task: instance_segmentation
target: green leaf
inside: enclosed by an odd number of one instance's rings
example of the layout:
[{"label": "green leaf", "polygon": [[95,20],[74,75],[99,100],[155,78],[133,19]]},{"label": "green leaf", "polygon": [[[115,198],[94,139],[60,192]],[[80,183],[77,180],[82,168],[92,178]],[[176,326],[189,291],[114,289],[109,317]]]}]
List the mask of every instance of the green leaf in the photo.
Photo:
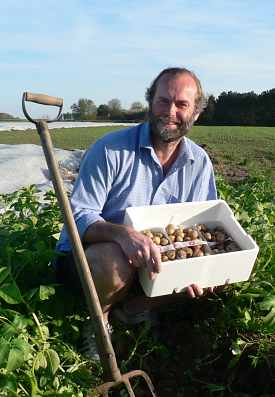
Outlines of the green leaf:
[{"label": "green leaf", "polygon": [[275,309],[271,309],[271,310],[263,319],[263,321],[267,326],[275,329]]},{"label": "green leaf", "polygon": [[245,324],[249,324],[247,323],[252,320],[251,319],[250,313],[246,310],[244,311],[244,315],[245,321],[244,319]]},{"label": "green leaf", "polygon": [[9,352],[11,347],[9,342],[3,338],[1,338],[0,341],[0,367],[5,367],[6,365],[7,360]]},{"label": "green leaf", "polygon": [[11,311],[9,311],[11,316],[12,314],[13,316],[13,320],[11,323],[7,322],[2,326],[1,331],[1,336],[7,339],[11,339],[14,336],[16,336],[26,332],[26,328],[33,325],[33,321],[25,316],[15,312]]},{"label": "green leaf", "polygon": [[1,334],[4,338],[9,339],[13,337],[14,336],[18,335],[18,331],[17,330],[14,326],[15,325],[7,323],[3,325],[1,329]]},{"label": "green leaf", "polygon": [[259,305],[261,310],[275,310],[275,295],[268,295]]},{"label": "green leaf", "polygon": [[17,383],[16,376],[12,374],[0,374],[0,390],[10,390],[16,392],[17,388]]},{"label": "green leaf", "polygon": [[55,294],[55,288],[51,286],[40,285],[39,290],[39,294],[40,300],[48,300],[50,297],[51,296]]},{"label": "green leaf", "polygon": [[4,283],[6,284],[1,285],[0,292],[0,296],[6,303],[13,304],[17,304],[22,302],[22,300],[23,300],[19,289],[15,282],[12,280],[8,283]]},{"label": "green leaf", "polygon": [[49,329],[45,324],[41,324],[39,328],[36,328],[37,337],[38,336],[42,337],[41,336],[42,333],[43,336],[43,340],[44,342],[48,339],[50,334]]},{"label": "green leaf", "polygon": [[54,234],[53,233],[52,237],[57,240],[59,240],[60,236],[61,233],[59,232]]},{"label": "green leaf", "polygon": [[45,355],[47,359],[48,367],[50,371],[50,372],[53,376],[56,372],[60,364],[60,360],[58,355],[56,351],[52,349],[47,349],[49,350],[45,351]]},{"label": "green leaf", "polygon": [[38,221],[37,217],[33,216],[29,218],[31,219],[29,220],[31,220],[33,225],[36,225]]},{"label": "green leaf", "polygon": [[47,384],[49,381],[49,379],[45,376],[41,376],[39,382],[39,386],[42,388],[44,388]]},{"label": "green leaf", "polygon": [[9,352],[7,360],[6,369],[9,372],[11,372],[18,368],[22,365],[24,361],[28,359],[31,351],[31,347],[27,342],[22,339],[18,338],[15,338],[11,343],[11,348]]},{"label": "green leaf", "polygon": [[27,342],[19,337],[15,339],[14,340],[12,343],[12,347],[16,349],[20,350],[24,360],[26,360],[28,359],[30,354],[32,350],[32,346]]},{"label": "green leaf", "polygon": [[40,368],[46,368],[47,366],[47,360],[43,351],[39,351],[41,352],[38,352],[34,360],[34,369],[37,370]]},{"label": "green leaf", "polygon": [[212,393],[217,392],[224,391],[226,390],[226,386],[217,384],[208,384],[207,386],[208,390]]},{"label": "green leaf", "polygon": [[10,269],[7,267],[1,267],[0,270],[0,285],[3,281],[7,280],[6,279],[10,274]]},{"label": "green leaf", "polygon": [[249,217],[251,216],[249,216],[247,211],[242,211],[241,213],[237,214],[238,219],[241,221],[245,222],[249,222],[251,218]]},{"label": "green leaf", "polygon": [[56,376],[53,381],[53,386],[55,390],[59,390],[58,389],[60,386],[60,382],[58,378],[58,376]]},{"label": "green leaf", "polygon": [[18,368],[23,364],[24,360],[24,355],[23,355],[21,350],[16,348],[12,348],[9,353],[7,362],[6,369],[7,371],[11,372]]}]

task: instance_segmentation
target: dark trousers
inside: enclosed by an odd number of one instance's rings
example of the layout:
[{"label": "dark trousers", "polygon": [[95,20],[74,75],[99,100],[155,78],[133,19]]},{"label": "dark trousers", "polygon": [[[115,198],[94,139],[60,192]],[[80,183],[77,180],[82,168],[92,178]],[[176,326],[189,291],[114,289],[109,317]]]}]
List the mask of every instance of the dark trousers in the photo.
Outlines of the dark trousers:
[{"label": "dark trousers", "polygon": [[72,252],[68,251],[69,252],[62,252],[58,254],[53,263],[53,266],[55,270],[56,278],[57,282],[64,285],[65,287],[69,288],[75,293],[79,295],[83,295],[82,287]]}]

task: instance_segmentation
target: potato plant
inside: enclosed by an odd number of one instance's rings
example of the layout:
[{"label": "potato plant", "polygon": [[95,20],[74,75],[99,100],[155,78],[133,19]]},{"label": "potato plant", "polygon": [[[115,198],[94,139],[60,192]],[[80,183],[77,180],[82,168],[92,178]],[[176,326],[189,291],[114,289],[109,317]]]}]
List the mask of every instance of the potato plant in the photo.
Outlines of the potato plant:
[{"label": "potato plant", "polygon": [[[275,203],[272,185],[268,178],[251,178],[239,185],[230,185],[218,178],[219,197],[227,201],[239,221],[261,247],[251,278],[248,282],[231,285],[213,295],[185,303],[184,309],[175,308],[173,313],[162,314],[166,318],[159,326],[157,339],[146,325],[130,327],[115,324],[115,346],[121,367],[125,370],[140,367],[152,374],[160,396],[169,396],[168,388],[173,384],[179,395],[230,396],[260,396],[271,397],[275,387],[274,373],[275,367],[275,294],[274,277],[275,273],[274,244]],[[1,206],[5,208],[0,220],[0,396],[67,396],[78,397],[86,395],[91,386],[102,381],[102,370],[100,366],[88,361],[78,353],[78,348],[80,328],[87,314],[84,304],[56,282],[50,264],[62,223],[55,196],[52,192],[42,195],[32,186],[18,192],[0,197]],[[250,388],[243,374],[261,368],[267,372],[269,381],[262,385],[254,375],[254,387]],[[204,341],[198,355],[196,355],[196,337],[201,337]],[[172,331],[179,329],[178,340]],[[170,375],[178,370],[180,378]],[[245,366],[244,372],[239,373],[240,366]],[[187,341],[187,329],[191,330]]]},{"label": "potato plant", "polygon": [[[75,346],[79,337],[79,328],[86,315],[83,305],[79,301],[78,310],[74,312],[74,301],[73,297],[57,285],[52,270],[49,265],[54,255],[54,248],[62,226],[59,209],[56,202],[55,196],[51,191],[43,196],[39,195],[34,186],[9,195],[0,197],[0,201],[5,210],[1,217],[0,228],[0,381],[0,396],[9,396],[83,396],[97,378],[97,372],[101,370],[96,368],[92,377],[87,368],[87,361],[77,353]],[[65,312],[64,301],[72,308],[70,312]]]}]

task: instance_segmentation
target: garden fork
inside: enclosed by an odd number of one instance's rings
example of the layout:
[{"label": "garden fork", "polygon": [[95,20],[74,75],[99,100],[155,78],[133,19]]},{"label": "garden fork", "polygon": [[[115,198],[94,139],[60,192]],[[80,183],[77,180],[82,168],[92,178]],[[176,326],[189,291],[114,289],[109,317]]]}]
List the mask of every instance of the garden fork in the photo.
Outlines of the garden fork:
[{"label": "garden fork", "polygon": [[[63,183],[54,154],[52,142],[47,123],[57,121],[61,115],[63,104],[63,99],[48,96],[48,95],[25,92],[22,99],[22,106],[24,114],[29,121],[35,124],[38,132],[51,177],[58,201],[71,242],[73,254],[91,318],[95,322],[97,346],[103,370],[104,378],[105,382],[91,391],[87,396],[91,396],[96,393],[104,397],[108,396],[111,389],[124,385],[130,397],[135,397],[135,393],[131,384],[131,380],[135,378],[142,378],[146,383],[152,396],[157,397],[155,390],[150,378],[147,373],[141,370],[135,370],[122,374],[118,367],[116,358],[109,334],[104,323],[102,310],[90,270],[78,232],[73,216],[70,204]],[[57,117],[53,120],[33,119],[27,112],[25,103],[27,101],[45,105],[57,106],[59,110]]]}]

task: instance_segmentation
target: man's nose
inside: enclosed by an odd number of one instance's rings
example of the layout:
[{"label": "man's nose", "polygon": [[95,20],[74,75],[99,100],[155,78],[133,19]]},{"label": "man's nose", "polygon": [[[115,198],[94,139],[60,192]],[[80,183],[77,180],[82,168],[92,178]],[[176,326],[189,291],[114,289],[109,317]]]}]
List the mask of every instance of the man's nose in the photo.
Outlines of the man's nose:
[{"label": "man's nose", "polygon": [[177,108],[174,102],[171,102],[169,105],[167,111],[168,109],[168,113],[170,117],[175,117],[177,113]]}]

